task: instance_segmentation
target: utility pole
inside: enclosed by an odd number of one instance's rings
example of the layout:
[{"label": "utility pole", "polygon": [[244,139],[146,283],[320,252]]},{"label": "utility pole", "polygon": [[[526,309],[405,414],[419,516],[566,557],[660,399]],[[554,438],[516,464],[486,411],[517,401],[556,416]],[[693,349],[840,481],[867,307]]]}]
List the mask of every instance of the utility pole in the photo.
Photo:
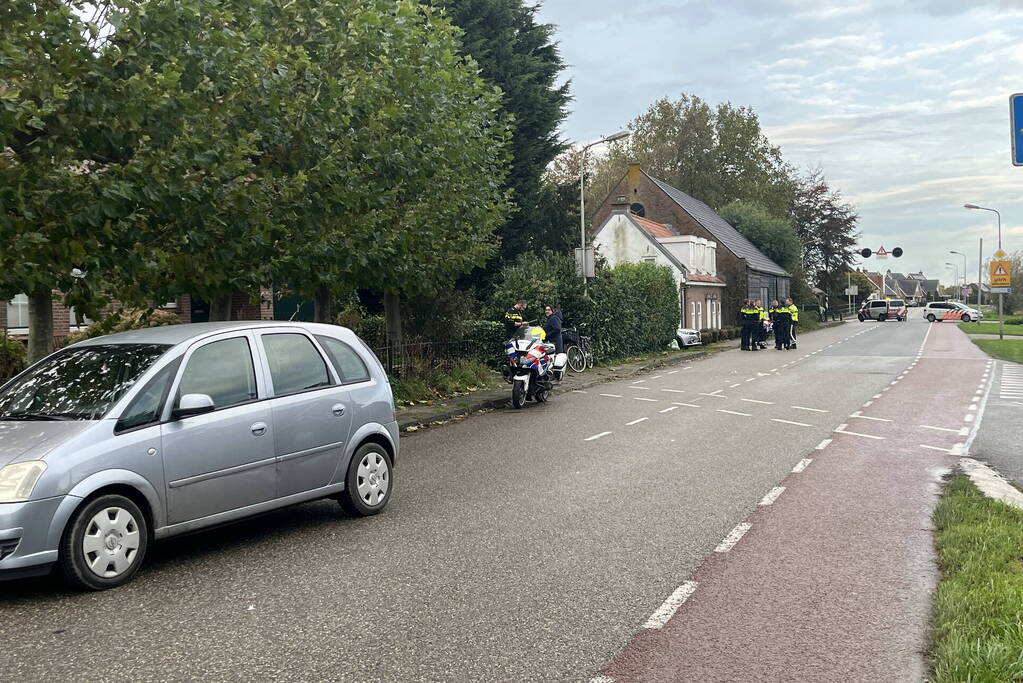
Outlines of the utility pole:
[{"label": "utility pole", "polygon": [[981,237],[979,241],[978,262],[978,276],[977,307],[978,311],[980,311],[981,301],[981,291],[983,276],[983,238]]}]

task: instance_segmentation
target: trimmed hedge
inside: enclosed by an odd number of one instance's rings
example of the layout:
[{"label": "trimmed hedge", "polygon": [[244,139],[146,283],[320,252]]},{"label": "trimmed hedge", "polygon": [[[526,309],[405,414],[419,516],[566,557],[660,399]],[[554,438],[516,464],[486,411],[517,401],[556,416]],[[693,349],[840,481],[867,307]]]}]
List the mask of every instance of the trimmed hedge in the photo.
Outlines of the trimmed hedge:
[{"label": "trimmed hedge", "polygon": [[74,343],[99,336],[138,329],[179,324],[181,322],[177,315],[168,311],[148,309],[122,309],[107,316],[91,324],[84,330],[72,333],[66,338],[66,344],[70,345]]},{"label": "trimmed hedge", "polygon": [[27,359],[27,350],[25,345],[17,340],[10,337],[5,333],[0,338],[0,383],[4,382],[19,373],[26,367]]}]

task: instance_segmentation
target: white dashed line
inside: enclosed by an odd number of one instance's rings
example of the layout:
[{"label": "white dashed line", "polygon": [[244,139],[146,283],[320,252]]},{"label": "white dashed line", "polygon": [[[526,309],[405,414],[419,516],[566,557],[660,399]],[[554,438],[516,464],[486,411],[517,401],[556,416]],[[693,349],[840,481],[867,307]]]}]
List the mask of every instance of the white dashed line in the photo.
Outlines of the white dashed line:
[{"label": "white dashed line", "polygon": [[819,409],[806,407],[798,406],[793,405],[792,408],[801,410],[821,413],[825,413],[830,412],[827,410]]},{"label": "white dashed line", "polygon": [[660,629],[669,621],[679,608],[695,591],[698,585],[696,582],[688,581],[679,586],[649,618],[642,627],[645,629]]},{"label": "white dashed line", "polygon": [[626,423],[626,426],[632,426],[640,423],[649,419],[648,417],[642,417],[637,419],[630,422]]},{"label": "white dashed line", "polygon": [[627,387],[631,389],[644,390],[652,390],[652,388],[651,387],[641,386],[631,385]]},{"label": "white dashed line", "polygon": [[815,450],[822,450],[826,448],[832,441],[832,439],[825,439],[819,444],[818,445]]},{"label": "white dashed line", "polygon": [[672,370],[667,373],[669,375],[673,375],[680,371],[676,369],[677,370]]},{"label": "white dashed line", "polygon": [[872,439],[879,440],[884,440],[886,437],[865,434],[847,431],[840,429],[836,429],[835,432],[838,433],[856,436]]},{"label": "white dashed line", "polygon": [[751,523],[740,523],[729,533],[715,549],[715,552],[721,553],[730,551],[748,531],[751,527]]},{"label": "white dashed line", "polygon": [[871,420],[875,421],[888,422],[893,422],[892,419],[881,418],[866,416],[862,415],[858,413],[854,413],[849,417],[853,418]]},{"label": "white dashed line", "polygon": [[644,397],[633,397],[633,400],[643,401],[650,402],[657,402],[657,399],[648,398]]},{"label": "white dashed line", "polygon": [[703,406],[701,406],[697,404],[687,403],[677,402],[673,402],[673,405],[678,406],[683,406],[695,408],[699,408]]},{"label": "white dashed line", "polygon": [[975,418],[976,417],[972,414],[966,414],[968,415],[964,416],[964,421],[967,422],[973,422]]},{"label": "white dashed line", "polygon": [[751,382],[755,380],[757,378],[748,378],[750,379],[746,379],[745,382]]},{"label": "white dashed line", "polygon": [[659,412],[662,413],[666,413],[672,411],[677,410],[677,406],[672,406],[665,409],[660,410]]},{"label": "white dashed line", "polygon": [[673,389],[661,389],[662,392],[677,393],[687,393],[683,390]]},{"label": "white dashed line", "polygon": [[753,399],[743,398],[742,397],[741,401],[759,404],[770,405],[775,405],[771,402]]},{"label": "white dashed line", "polygon": [[811,425],[804,423],[786,420],[782,419],[772,418],[772,421],[787,424],[804,427],[810,427]]},{"label": "white dashed line", "polygon": [[584,441],[591,441],[596,440],[613,433],[610,431],[605,431],[586,438],[585,437]]},{"label": "white dashed line", "polygon": [[941,431],[953,433],[964,434],[968,433],[968,428],[964,427],[960,429],[942,427],[926,425],[919,425],[920,427],[937,431]]},{"label": "white dashed line", "polygon": [[722,409],[717,409],[717,413],[718,412],[740,416],[751,416],[753,415],[741,412]]},{"label": "white dashed line", "polygon": [[865,402],[862,406],[863,408],[867,408],[871,406],[873,404],[873,400]]},{"label": "white dashed line", "polygon": [[951,448],[945,448],[921,444],[918,446],[925,449],[940,451],[952,455],[961,455],[961,446],[957,444]]},{"label": "white dashed line", "polygon": [[759,506],[767,506],[772,505],[785,490],[785,487],[775,487],[759,502]]},{"label": "white dashed line", "polygon": [[737,383],[730,385],[729,389],[730,388],[732,388],[739,387],[741,383]]},{"label": "white dashed line", "polygon": [[727,399],[727,397],[720,395],[717,393],[702,393],[701,391],[700,395],[703,396],[719,398],[723,399]]},{"label": "white dashed line", "polygon": [[601,675],[590,679],[589,683],[615,683],[615,679],[613,677]]},{"label": "white dashed line", "polygon": [[876,394],[871,398],[876,399],[881,398],[881,394]]},{"label": "white dashed line", "polygon": [[792,473],[800,473],[804,471],[808,465],[812,463],[812,459],[806,458],[808,459],[803,459],[792,469]]},{"label": "white dashed line", "polygon": [[659,379],[663,377],[663,375],[659,375],[649,378],[652,380],[654,380]]},{"label": "white dashed line", "polygon": [[604,393],[601,393],[600,396],[607,397],[621,398],[624,396],[620,395]]},{"label": "white dashed line", "polygon": [[574,393],[588,394],[589,392],[582,390],[573,390],[573,394]]},{"label": "white dashed line", "polygon": [[969,407],[968,405],[968,410],[972,411],[976,411],[977,410],[977,406],[975,405],[970,405]]}]

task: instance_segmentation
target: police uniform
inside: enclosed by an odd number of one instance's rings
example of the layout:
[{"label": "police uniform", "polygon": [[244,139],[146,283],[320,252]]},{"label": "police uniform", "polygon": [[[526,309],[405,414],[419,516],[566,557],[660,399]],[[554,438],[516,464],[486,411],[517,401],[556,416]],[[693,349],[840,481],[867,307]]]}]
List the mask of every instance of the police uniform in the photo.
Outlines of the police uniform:
[{"label": "police uniform", "polygon": [[524,321],[523,312],[513,306],[505,313],[504,317],[507,333],[510,338],[515,336],[516,331],[519,329],[520,323]]},{"label": "police uniform", "polygon": [[740,318],[742,325],[741,348],[744,350],[757,350],[759,336],[758,338],[757,326],[761,325],[760,320],[761,310],[751,304],[746,304],[740,311]]},{"label": "police uniform", "polygon": [[796,329],[798,321],[799,311],[798,307],[794,304],[787,307],[790,313],[791,318],[789,338],[790,342],[788,348],[793,349],[797,349],[796,336]]},{"label": "police uniform", "polygon": [[774,332],[776,349],[789,348],[790,344],[791,311],[785,306],[780,304],[770,310],[774,327]]},{"label": "police uniform", "polygon": [[755,306],[759,313],[758,322],[755,340],[760,349],[766,349],[766,341],[767,333],[763,323],[767,318],[767,311],[761,306]]}]

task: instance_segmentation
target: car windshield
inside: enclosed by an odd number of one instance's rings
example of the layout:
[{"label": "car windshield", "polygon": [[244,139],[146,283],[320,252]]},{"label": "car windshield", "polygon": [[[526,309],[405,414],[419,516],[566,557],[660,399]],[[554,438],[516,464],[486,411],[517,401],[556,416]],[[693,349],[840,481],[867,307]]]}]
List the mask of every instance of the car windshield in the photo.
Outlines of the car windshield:
[{"label": "car windshield", "polygon": [[68,348],[56,354],[7,386],[0,394],[0,420],[93,420],[101,418],[109,409],[170,346],[153,344],[114,344]]}]

